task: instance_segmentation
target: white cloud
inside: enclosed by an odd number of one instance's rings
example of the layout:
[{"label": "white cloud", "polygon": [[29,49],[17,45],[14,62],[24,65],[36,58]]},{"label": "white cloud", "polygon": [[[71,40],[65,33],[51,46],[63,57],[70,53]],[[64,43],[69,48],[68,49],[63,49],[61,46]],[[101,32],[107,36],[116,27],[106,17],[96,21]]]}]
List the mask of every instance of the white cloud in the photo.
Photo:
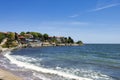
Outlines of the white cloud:
[{"label": "white cloud", "polygon": [[95,8],[97,9],[93,9],[90,11],[98,11],[109,8],[120,5],[120,3],[114,3],[116,4],[111,4],[101,7]]}]

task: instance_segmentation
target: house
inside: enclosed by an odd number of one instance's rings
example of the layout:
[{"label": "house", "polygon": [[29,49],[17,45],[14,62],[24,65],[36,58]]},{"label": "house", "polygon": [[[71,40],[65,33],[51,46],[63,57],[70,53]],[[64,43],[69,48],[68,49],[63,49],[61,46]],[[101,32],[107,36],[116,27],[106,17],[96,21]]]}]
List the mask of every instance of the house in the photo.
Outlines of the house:
[{"label": "house", "polygon": [[25,40],[29,43],[40,42],[42,42],[40,40],[32,38],[29,38]]},{"label": "house", "polygon": [[24,36],[18,35],[18,37],[20,41],[21,44],[26,44],[26,38]]},{"label": "house", "polygon": [[29,34],[24,34],[25,38],[30,39],[28,38],[33,38],[33,35]]},{"label": "house", "polygon": [[43,44],[42,43],[40,40],[32,38],[28,38],[30,39],[26,39],[26,41],[28,45],[28,47],[39,47]]},{"label": "house", "polygon": [[55,37],[58,42],[62,43],[62,39],[64,39],[64,37],[56,37],[58,36]]}]

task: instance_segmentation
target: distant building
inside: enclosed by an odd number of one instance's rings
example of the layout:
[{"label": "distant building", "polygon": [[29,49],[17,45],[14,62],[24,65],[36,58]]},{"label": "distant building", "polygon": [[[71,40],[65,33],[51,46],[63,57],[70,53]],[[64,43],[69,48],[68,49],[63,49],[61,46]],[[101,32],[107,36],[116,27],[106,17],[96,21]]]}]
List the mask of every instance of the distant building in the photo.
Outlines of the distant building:
[{"label": "distant building", "polygon": [[42,42],[40,40],[32,38],[29,38],[25,40],[29,43],[30,42]]},{"label": "distant building", "polygon": [[29,47],[39,47],[43,44],[42,43],[40,40],[32,38],[28,38],[30,39],[26,39],[26,41]]},{"label": "distant building", "polygon": [[28,38],[33,38],[33,35],[29,34],[24,34],[25,38],[30,39]]},{"label": "distant building", "polygon": [[26,34],[25,37],[20,35],[18,37],[21,43],[22,44],[26,44],[26,46],[31,47],[40,47],[42,43],[41,42],[40,40],[36,39],[34,39],[32,35],[28,34]]},{"label": "distant building", "polygon": [[61,42],[61,39],[65,37],[55,37],[58,42]]},{"label": "distant building", "polygon": [[53,38],[57,40],[57,42],[61,42],[60,43],[63,41],[61,40],[65,38],[63,37],[59,36],[61,37],[56,36],[52,36],[54,37],[50,36],[49,39],[50,40],[54,39]]},{"label": "distant building", "polygon": [[18,35],[18,37],[20,41],[20,43],[25,44],[26,44],[26,38],[24,36]]}]

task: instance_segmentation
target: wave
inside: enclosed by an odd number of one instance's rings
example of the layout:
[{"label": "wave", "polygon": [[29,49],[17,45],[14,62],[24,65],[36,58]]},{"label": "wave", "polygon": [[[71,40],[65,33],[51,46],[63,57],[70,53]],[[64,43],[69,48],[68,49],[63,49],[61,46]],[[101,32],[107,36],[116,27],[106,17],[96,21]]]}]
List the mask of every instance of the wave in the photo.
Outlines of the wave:
[{"label": "wave", "polygon": [[44,76],[40,74],[41,75],[34,73],[33,74],[34,76],[39,78],[43,80],[52,80],[48,78],[47,78]]},{"label": "wave", "polygon": [[20,67],[25,67],[23,68],[34,70],[40,72],[49,74],[53,74],[63,77],[76,80],[92,80],[92,79],[80,77],[75,75],[63,72],[55,70],[45,68],[34,65],[26,62],[22,62],[17,60],[12,56],[11,55],[10,56],[11,52],[7,52],[4,56],[9,59],[12,64],[15,64]]},{"label": "wave", "polygon": [[68,73],[71,73],[79,76],[82,75],[84,77],[88,77],[94,80],[114,80],[112,78],[106,75],[101,73],[102,72],[97,72],[92,70],[82,69],[68,68],[70,69],[66,68],[62,68],[58,66],[57,65],[56,70],[61,71]]}]

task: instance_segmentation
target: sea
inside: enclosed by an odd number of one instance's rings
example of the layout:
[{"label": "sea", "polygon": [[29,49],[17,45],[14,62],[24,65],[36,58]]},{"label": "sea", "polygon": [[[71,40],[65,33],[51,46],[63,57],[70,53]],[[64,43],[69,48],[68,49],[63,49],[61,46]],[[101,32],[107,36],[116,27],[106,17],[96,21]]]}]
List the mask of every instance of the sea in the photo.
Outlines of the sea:
[{"label": "sea", "polygon": [[23,80],[120,80],[120,44],[86,44],[82,46],[56,46],[48,47],[30,48],[24,48],[15,50],[11,52],[6,52],[5,51],[4,56],[0,55],[0,67],[4,68],[23,78]]}]

